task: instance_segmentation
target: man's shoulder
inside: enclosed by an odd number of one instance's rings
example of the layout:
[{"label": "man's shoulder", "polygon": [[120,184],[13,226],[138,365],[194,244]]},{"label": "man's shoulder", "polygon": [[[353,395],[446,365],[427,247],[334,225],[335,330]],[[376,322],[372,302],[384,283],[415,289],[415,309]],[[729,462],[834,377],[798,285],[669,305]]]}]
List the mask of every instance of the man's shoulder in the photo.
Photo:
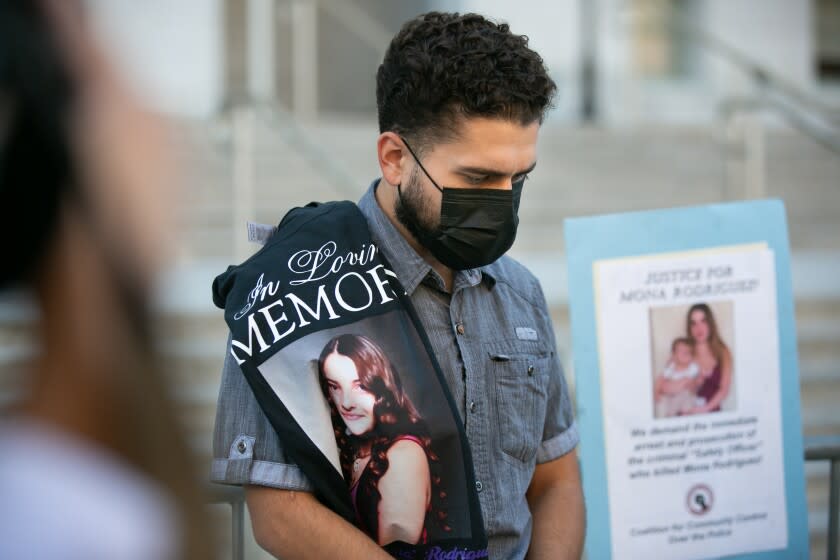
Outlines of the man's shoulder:
[{"label": "man's shoulder", "polygon": [[527,267],[512,257],[504,255],[493,263],[482,268],[484,272],[488,273],[496,284],[503,284],[534,305],[540,307],[544,306],[544,298],[538,279]]}]

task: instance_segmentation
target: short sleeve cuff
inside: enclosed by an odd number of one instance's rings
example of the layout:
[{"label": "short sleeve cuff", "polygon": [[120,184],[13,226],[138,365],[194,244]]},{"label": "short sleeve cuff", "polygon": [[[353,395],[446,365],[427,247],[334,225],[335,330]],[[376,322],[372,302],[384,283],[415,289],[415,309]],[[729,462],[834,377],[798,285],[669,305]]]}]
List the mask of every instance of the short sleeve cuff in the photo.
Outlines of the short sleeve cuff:
[{"label": "short sleeve cuff", "polygon": [[542,442],[537,452],[536,459],[536,463],[543,463],[551,461],[564,455],[573,450],[579,442],[579,436],[576,422],[573,422],[567,429],[558,435],[548,440]]},{"label": "short sleeve cuff", "polygon": [[312,492],[314,489],[309,481],[300,468],[295,465],[256,460],[250,462],[250,467],[245,474],[240,469],[231,469],[231,459],[214,459],[211,468],[211,481],[224,484],[241,485],[256,485],[291,490]]}]

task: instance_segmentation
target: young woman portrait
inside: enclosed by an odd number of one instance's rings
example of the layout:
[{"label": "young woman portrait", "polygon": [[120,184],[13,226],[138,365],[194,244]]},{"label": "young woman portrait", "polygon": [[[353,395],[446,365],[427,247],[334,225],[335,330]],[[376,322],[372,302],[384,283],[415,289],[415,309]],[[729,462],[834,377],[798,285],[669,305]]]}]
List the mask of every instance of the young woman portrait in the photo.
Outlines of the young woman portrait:
[{"label": "young woman portrait", "polygon": [[707,304],[699,303],[692,306],[689,310],[686,317],[686,335],[694,341],[695,359],[700,368],[702,383],[697,390],[697,396],[705,400],[705,404],[692,409],[689,413],[695,414],[720,411],[722,402],[726,399],[730,391],[732,380],[732,355],[726,343],[721,339],[716,321],[713,312]]},{"label": "young woman portrait", "polygon": [[395,369],[380,347],[367,337],[353,334],[345,334],[332,338],[322,350],[318,364],[320,386],[329,405],[344,476],[349,485],[359,527],[382,546],[397,540],[412,544],[427,542],[431,521],[446,532],[445,515],[442,504],[446,494],[440,490],[440,478],[433,473],[440,461],[432,450],[428,428],[405,392]]}]

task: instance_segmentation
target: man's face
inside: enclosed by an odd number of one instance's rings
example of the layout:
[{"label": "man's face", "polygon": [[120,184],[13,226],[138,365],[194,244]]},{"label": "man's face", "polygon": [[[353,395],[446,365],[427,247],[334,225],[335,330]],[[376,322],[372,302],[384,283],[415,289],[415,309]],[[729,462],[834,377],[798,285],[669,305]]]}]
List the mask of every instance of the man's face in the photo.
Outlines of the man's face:
[{"label": "man's face", "polygon": [[[417,154],[429,175],[443,188],[466,188],[511,189],[512,182],[519,180],[532,170],[536,163],[536,146],[539,126],[536,122],[528,125],[492,118],[468,118],[461,123],[457,139],[427,147]],[[421,245],[426,245],[425,240],[433,237],[440,224],[441,193],[424,174],[406,149],[406,165],[410,166],[407,180],[402,183],[395,210],[397,219]]]}]

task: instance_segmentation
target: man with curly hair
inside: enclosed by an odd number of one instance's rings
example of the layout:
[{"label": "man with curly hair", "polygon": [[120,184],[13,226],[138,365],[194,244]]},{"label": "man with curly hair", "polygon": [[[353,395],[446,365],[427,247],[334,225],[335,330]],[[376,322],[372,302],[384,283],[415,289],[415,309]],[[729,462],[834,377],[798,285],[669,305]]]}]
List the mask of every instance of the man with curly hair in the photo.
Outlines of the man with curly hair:
[{"label": "man with curly hair", "polygon": [[[554,336],[543,293],[536,279],[521,265],[505,255],[516,235],[519,202],[527,176],[535,167],[537,136],[556,89],[539,55],[528,47],[528,39],[478,15],[431,12],[408,21],[393,39],[378,71],[376,92],[380,132],[376,145],[381,174],[358,203],[375,240],[410,296],[425,329],[459,411],[472,452],[479,498],[492,558],[580,558],[584,531],[584,508],[575,448],[579,439],[567,389],[556,352]],[[282,558],[388,558],[365,534],[315,500],[305,474],[289,460],[229,354],[223,374],[214,443],[213,480],[245,486],[256,539],[263,548]],[[245,461],[235,454],[236,441],[251,442]]]}]

